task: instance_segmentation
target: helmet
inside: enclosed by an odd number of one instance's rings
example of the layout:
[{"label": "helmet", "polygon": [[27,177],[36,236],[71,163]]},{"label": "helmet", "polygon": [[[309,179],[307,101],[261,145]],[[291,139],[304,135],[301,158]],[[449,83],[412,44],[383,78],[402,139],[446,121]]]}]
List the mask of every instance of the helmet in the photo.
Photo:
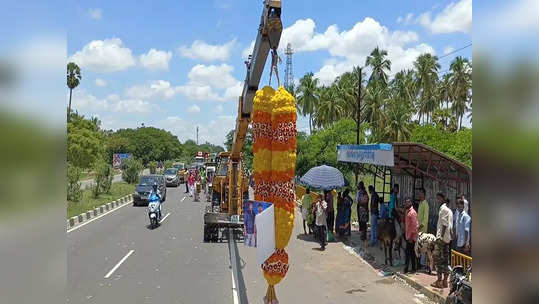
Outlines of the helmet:
[{"label": "helmet", "polygon": [[153,185],[153,190],[156,191],[157,191],[157,184],[155,181]]}]

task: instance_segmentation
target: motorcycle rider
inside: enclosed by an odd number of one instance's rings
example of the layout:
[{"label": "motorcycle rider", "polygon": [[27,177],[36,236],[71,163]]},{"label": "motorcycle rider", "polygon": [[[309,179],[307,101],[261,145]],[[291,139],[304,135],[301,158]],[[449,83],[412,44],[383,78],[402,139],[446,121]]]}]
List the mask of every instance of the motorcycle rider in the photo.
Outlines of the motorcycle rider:
[{"label": "motorcycle rider", "polygon": [[160,220],[162,216],[162,211],[161,196],[156,182],[154,182],[152,189],[150,192],[149,197],[149,202],[156,202],[158,203],[159,217]]}]

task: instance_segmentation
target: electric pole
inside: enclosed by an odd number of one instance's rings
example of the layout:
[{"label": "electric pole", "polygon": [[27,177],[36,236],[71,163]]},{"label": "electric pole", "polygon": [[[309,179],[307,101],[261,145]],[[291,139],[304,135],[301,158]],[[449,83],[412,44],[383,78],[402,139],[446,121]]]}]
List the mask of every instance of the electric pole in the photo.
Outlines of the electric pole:
[{"label": "electric pole", "polygon": [[[361,94],[362,74],[362,67],[357,68],[359,72],[358,79],[358,88],[357,109],[357,122],[356,144],[359,145],[360,143],[360,124],[361,98]],[[356,186],[358,185],[359,171],[359,163],[356,163],[356,170],[355,174]]]},{"label": "electric pole", "polygon": [[199,128],[197,125],[196,132],[196,142],[198,147],[199,141],[199,135],[198,137],[199,132]]}]

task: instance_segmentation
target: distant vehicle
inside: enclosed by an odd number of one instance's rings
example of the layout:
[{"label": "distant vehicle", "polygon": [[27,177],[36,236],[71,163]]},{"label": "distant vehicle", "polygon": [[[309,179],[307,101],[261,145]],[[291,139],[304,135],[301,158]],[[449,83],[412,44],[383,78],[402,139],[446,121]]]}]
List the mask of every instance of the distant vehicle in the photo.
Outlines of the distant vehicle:
[{"label": "distant vehicle", "polygon": [[180,179],[178,175],[179,170],[176,168],[167,168],[164,173],[166,180],[166,186],[173,185],[176,187],[178,187],[180,183]]},{"label": "distant vehicle", "polygon": [[152,189],[154,182],[156,182],[158,186],[158,189],[161,195],[161,200],[163,203],[166,199],[166,181],[164,175],[145,175],[141,177],[139,184],[136,187],[134,196],[133,201],[133,205],[137,206],[140,205],[144,205],[148,204],[149,199],[149,195]]}]

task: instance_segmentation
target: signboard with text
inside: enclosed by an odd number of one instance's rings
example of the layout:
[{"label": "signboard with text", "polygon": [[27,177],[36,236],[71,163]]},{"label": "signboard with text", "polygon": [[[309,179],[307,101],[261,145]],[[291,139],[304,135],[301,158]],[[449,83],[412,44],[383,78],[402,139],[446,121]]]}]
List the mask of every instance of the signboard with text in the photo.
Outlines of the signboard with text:
[{"label": "signboard with text", "polygon": [[122,154],[113,154],[113,165],[114,169],[119,169],[124,161],[130,158],[132,154],[126,153]]},{"label": "signboard with text", "polygon": [[337,155],[338,161],[346,162],[361,163],[366,163],[376,165],[390,166],[394,166],[394,152],[392,144],[372,144],[368,145],[337,145]]}]

